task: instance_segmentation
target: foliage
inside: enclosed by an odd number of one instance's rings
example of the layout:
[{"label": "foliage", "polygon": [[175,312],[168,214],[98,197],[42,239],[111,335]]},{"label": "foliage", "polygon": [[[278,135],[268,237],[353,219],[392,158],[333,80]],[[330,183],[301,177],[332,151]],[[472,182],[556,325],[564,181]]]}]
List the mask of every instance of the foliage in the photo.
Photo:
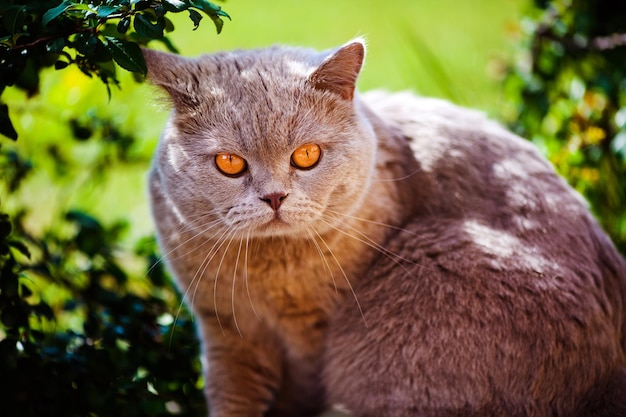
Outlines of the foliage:
[{"label": "foliage", "polygon": [[626,255],[626,120],[626,3],[595,0],[536,0],[537,12],[522,24],[527,34],[521,48],[524,56],[510,72],[507,79],[507,97],[518,106],[506,115],[512,127],[523,136],[529,137],[541,147],[560,172],[589,200],[594,211],[621,251]]},{"label": "foliage", "polygon": [[[201,389],[202,379],[194,325],[157,256],[154,238],[143,238],[130,254],[119,246],[127,229],[123,221],[107,225],[88,213],[70,209],[56,215],[56,222],[34,233],[28,225],[29,213],[36,208],[27,206],[11,208],[11,218],[0,209],[0,374],[5,382],[0,394],[3,416],[194,416],[207,414]],[[0,0],[0,92],[11,85],[32,95],[38,92],[40,70],[53,64],[58,70],[74,64],[86,75],[98,78],[108,85],[117,83],[115,63],[125,70],[142,75],[147,70],[139,47],[156,38],[172,50],[176,50],[163,34],[174,29],[166,14],[187,11],[196,28],[205,12],[220,32],[226,12],[206,0],[34,1]],[[43,152],[48,161],[28,160],[13,147],[0,147],[0,189],[16,195],[31,175],[50,166],[57,181],[75,175],[88,163],[93,178],[106,178],[110,170],[132,165],[138,161],[135,136],[120,128],[115,121],[88,112],[68,119],[68,129],[75,141],[49,145]],[[17,136],[9,118],[7,105],[0,103],[0,133],[13,139]],[[90,152],[73,159],[63,146],[70,145]]]},{"label": "foliage", "polygon": [[[163,416],[167,415],[196,416],[206,413],[201,387],[201,377],[196,337],[190,315],[183,309],[156,253],[154,238],[141,239],[132,255],[121,251],[118,244],[126,226],[120,222],[107,226],[83,212],[69,211],[52,228],[38,235],[31,234],[24,227],[25,211],[14,215],[12,223],[6,214],[0,212],[0,373],[5,383],[0,395],[4,416]],[[17,190],[32,168],[31,164],[3,150],[3,166],[13,167],[3,178],[11,189]]]},{"label": "foliage", "polygon": [[[145,45],[151,40],[159,40],[174,52],[174,47],[164,35],[175,28],[167,14],[187,11],[196,29],[203,17],[200,11],[211,18],[219,34],[223,25],[222,17],[229,17],[220,7],[206,0],[62,0],[0,0],[0,95],[7,86],[15,86],[35,95],[39,87],[39,74],[42,68],[50,66],[61,69],[73,64],[89,77],[96,76],[106,84],[117,84],[115,63],[124,69],[142,75],[146,74],[146,65],[139,46]],[[7,105],[0,103],[0,134],[16,140],[17,134],[10,120]]]}]

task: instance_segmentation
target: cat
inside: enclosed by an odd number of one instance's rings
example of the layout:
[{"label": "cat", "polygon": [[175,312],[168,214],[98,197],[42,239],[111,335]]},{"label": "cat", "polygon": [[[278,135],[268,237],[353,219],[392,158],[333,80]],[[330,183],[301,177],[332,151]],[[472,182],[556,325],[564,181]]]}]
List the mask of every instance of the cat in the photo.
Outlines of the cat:
[{"label": "cat", "polygon": [[164,91],[173,108],[155,155],[149,181],[151,206],[162,251],[185,299],[198,320],[209,410],[211,417],[316,416],[336,404],[356,417],[538,416],[626,416],[626,263],[590,214],[585,201],[565,183],[532,145],[479,113],[441,100],[379,91],[359,94],[354,90],[365,56],[364,41],[357,39],[325,52],[285,46],[226,52],[191,59],[145,49],[149,80]]}]

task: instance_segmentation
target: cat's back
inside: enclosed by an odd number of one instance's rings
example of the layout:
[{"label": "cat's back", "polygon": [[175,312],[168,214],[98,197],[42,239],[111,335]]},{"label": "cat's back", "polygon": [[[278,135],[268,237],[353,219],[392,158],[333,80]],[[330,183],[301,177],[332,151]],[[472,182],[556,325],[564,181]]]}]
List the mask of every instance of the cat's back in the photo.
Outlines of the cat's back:
[{"label": "cat's back", "polygon": [[[526,410],[518,415],[565,415],[578,408],[586,392],[626,364],[624,349],[624,313],[626,265],[590,214],[582,198],[560,178],[532,145],[474,111],[463,109],[439,100],[423,99],[405,93],[394,95],[379,92],[363,95],[363,99],[382,120],[400,131],[417,160],[418,169],[397,180],[415,197],[401,232],[392,234],[385,246],[390,252],[380,255],[368,274],[355,287],[367,326],[354,331],[354,321],[359,319],[352,305],[344,307],[332,334],[334,346],[351,346],[354,350],[375,345],[372,356],[361,362],[330,347],[331,368],[363,369],[373,363],[385,363],[385,369],[395,372],[392,378],[368,379],[369,393],[373,382],[382,395],[366,398],[366,408],[393,415],[389,395],[412,395],[422,415],[446,415],[439,412],[473,410],[469,415],[506,415],[513,410]],[[387,357],[398,363],[386,363]]]},{"label": "cat's back", "polygon": [[[415,207],[408,215],[419,228],[432,231],[449,230],[453,223],[463,230],[452,230],[454,245],[458,245],[459,234],[463,235],[491,258],[525,258],[540,273],[542,264],[565,263],[600,254],[614,254],[613,263],[620,266],[625,265],[610,241],[592,217],[587,204],[579,194],[573,190],[531,143],[515,135],[477,111],[459,107],[443,100],[417,97],[409,93],[392,94],[375,91],[364,96],[365,101],[382,120],[400,131],[417,161],[417,169],[407,173],[400,186],[413,189]],[[449,233],[441,233],[442,240]],[[497,269],[497,263],[490,264]]]}]

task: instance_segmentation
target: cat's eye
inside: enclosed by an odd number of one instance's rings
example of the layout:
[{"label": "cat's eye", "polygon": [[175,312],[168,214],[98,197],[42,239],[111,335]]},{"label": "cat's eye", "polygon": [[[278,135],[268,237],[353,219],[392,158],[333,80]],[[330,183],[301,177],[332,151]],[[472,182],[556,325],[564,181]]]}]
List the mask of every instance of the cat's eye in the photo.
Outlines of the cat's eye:
[{"label": "cat's eye", "polygon": [[247,164],[246,160],[239,156],[234,154],[226,153],[218,153],[215,158],[215,163],[219,171],[223,174],[228,176],[232,176],[236,177],[244,173],[247,169]]},{"label": "cat's eye", "polygon": [[319,162],[321,155],[321,149],[319,145],[315,144],[308,144],[301,146],[294,151],[291,157],[291,162],[294,167],[301,169],[310,169],[314,167]]}]

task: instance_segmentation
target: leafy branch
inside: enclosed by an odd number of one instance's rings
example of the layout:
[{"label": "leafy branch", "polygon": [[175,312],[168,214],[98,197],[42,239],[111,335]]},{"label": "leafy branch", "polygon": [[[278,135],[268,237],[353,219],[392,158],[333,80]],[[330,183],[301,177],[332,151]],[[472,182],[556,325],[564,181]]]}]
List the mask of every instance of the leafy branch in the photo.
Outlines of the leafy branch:
[{"label": "leafy branch", "polygon": [[[225,19],[231,17],[217,5],[207,0],[62,0],[40,0],[36,1],[16,0],[0,0],[0,94],[10,85],[26,91],[30,95],[37,94],[39,87],[39,73],[43,68],[53,66],[59,70],[75,64],[86,76],[96,77],[103,81],[109,90],[109,84],[118,85],[115,63],[123,69],[139,75],[146,75],[146,66],[140,47],[152,40],[159,40],[171,51],[176,52],[176,48],[165,35],[175,29],[167,14],[187,12],[196,30],[205,14],[211,19],[220,34]],[[6,104],[0,103],[0,134],[15,140],[18,135],[11,122]]]}]

